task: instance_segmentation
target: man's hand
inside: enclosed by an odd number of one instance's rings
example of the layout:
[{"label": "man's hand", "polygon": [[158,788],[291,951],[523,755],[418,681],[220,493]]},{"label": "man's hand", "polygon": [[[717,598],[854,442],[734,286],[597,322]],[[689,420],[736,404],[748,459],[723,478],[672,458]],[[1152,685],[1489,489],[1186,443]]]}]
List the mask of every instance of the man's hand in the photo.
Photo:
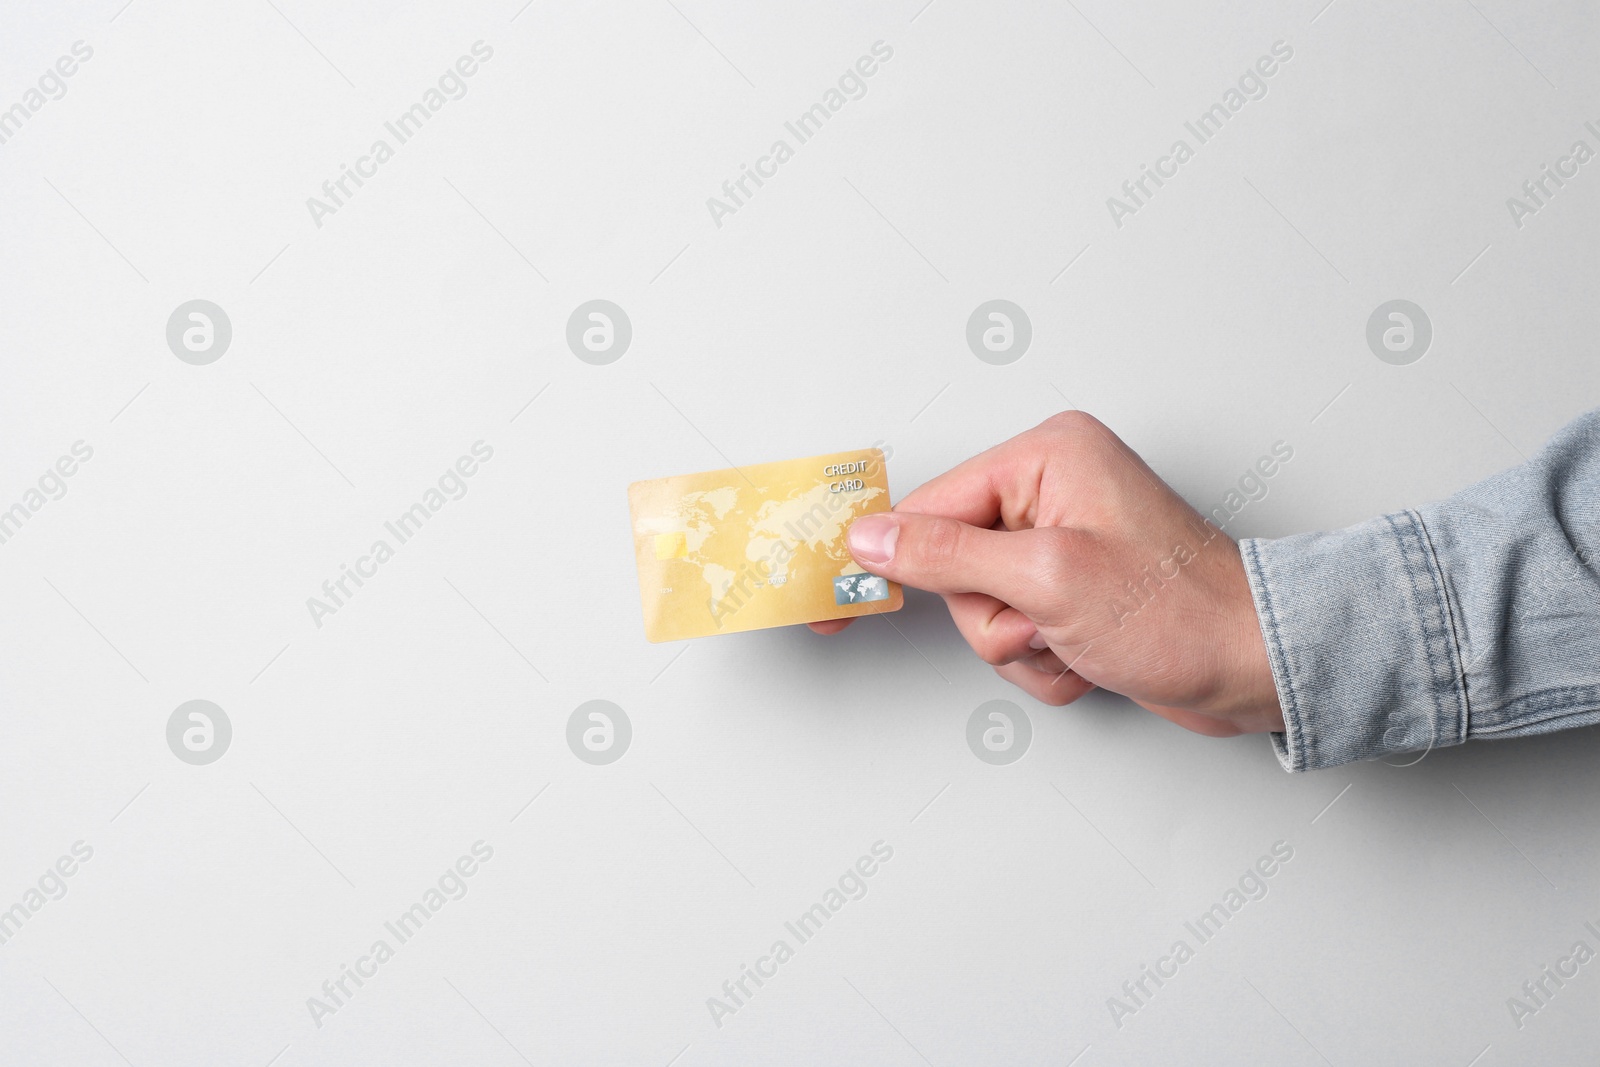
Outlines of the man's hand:
[{"label": "man's hand", "polygon": [[[873,574],[942,594],[963,637],[998,674],[1047,704],[1065,705],[1097,686],[1119,693],[1185,728],[1214,737],[1284,729],[1284,723],[1243,564],[1236,544],[1166,486],[1136,454],[1093,417],[1070,410],[968,461],[910,493],[890,513],[861,517],[849,528],[849,548],[859,564]],[[849,620],[811,624],[818,633],[837,633]]]}]

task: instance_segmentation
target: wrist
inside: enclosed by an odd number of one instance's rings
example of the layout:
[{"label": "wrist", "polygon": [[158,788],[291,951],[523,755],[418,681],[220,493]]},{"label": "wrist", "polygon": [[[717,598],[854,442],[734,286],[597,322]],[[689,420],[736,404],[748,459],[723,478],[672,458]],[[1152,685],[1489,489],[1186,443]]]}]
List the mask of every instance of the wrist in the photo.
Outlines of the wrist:
[{"label": "wrist", "polygon": [[1285,724],[1277,687],[1268,653],[1262,621],[1257,611],[1242,556],[1237,545],[1230,542],[1230,571],[1225,600],[1227,605],[1223,655],[1226,680],[1220,693],[1222,706],[1215,713],[1225,716],[1245,732],[1283,732]]}]

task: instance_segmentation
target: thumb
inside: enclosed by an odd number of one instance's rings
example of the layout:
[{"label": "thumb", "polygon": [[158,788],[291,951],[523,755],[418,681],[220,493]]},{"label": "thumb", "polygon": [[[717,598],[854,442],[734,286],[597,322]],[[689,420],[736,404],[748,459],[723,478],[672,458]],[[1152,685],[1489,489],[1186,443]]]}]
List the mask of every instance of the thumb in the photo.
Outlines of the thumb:
[{"label": "thumb", "polygon": [[851,524],[847,538],[852,557],[866,570],[901,583],[942,594],[979,592],[989,594],[1026,613],[1037,600],[1057,562],[1047,558],[1046,530],[999,531],[977,527],[947,517],[891,511],[860,517]]}]

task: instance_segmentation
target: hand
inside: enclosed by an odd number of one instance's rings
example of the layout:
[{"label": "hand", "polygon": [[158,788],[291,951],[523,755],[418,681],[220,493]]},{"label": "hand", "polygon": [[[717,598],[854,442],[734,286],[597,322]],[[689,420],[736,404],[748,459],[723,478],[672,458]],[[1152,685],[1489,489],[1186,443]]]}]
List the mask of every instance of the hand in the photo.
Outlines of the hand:
[{"label": "hand", "polygon": [[[1283,717],[1238,546],[1166,486],[1136,454],[1093,417],[1070,410],[967,461],[915,490],[888,513],[861,517],[849,528],[849,550],[864,570],[942,595],[963,638],[1003,677],[1049,705],[1066,705],[1096,686],[1116,692],[1187,729],[1212,736],[1284,730]],[[811,624],[818,633],[837,633],[850,619]]]}]

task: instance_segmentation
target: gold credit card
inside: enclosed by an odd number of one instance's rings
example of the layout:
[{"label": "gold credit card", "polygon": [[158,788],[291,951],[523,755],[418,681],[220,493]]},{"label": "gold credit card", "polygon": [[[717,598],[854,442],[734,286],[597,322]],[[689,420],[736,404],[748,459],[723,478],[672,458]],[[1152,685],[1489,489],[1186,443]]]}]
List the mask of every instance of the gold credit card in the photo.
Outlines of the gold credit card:
[{"label": "gold credit card", "polygon": [[870,449],[632,483],[629,496],[646,636],[657,642],[896,611],[904,604],[900,585],[864,571],[849,554],[845,535],[850,522],[859,516],[890,510],[884,454]]}]

